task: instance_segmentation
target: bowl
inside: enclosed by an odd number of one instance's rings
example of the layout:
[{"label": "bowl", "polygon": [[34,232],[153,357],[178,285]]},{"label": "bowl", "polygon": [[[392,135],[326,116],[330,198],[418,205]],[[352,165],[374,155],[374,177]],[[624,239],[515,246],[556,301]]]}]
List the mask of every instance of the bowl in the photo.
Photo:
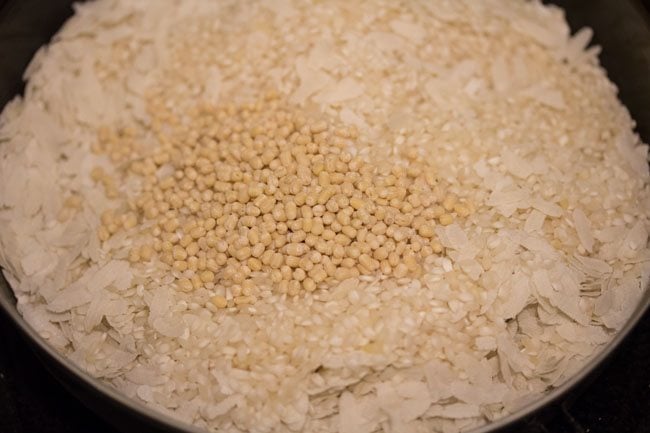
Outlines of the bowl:
[{"label": "bowl", "polygon": [[[620,97],[638,123],[637,130],[646,143],[650,141],[650,79],[650,19],[650,14],[644,11],[641,3],[633,0],[620,1],[594,0],[587,5],[582,0],[559,0],[554,2],[566,10],[568,20],[574,31],[584,26],[592,27],[595,31],[595,43],[603,47],[601,61],[611,78],[619,87]],[[9,323],[22,337],[56,379],[85,405],[121,431],[158,432],[199,432],[204,431],[173,419],[127,397],[103,382],[88,375],[46,343],[23,319],[18,311],[11,287],[2,275],[0,279],[0,312],[7,316]],[[3,66],[0,70],[0,108],[16,94],[21,91],[21,78],[22,72],[38,47],[47,42],[72,12],[70,0],[0,0],[0,56],[3,60]],[[471,431],[477,433],[511,430],[521,431],[522,426],[531,420],[545,417],[547,410],[564,395],[577,388],[586,386],[605,365],[606,361],[640,320],[650,306],[650,290],[646,290],[638,306],[620,332],[576,374],[568,381],[513,414]]]}]

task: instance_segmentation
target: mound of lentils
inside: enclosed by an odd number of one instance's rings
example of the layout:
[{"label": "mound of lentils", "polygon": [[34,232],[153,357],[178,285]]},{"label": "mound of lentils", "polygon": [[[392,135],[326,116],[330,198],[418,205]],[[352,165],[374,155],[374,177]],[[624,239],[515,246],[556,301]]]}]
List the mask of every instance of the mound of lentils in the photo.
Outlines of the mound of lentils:
[{"label": "mound of lentils", "polygon": [[[124,178],[135,175],[141,182],[140,195],[125,208],[102,213],[98,236],[102,242],[121,230],[140,227],[150,242],[133,247],[128,259],[135,264],[156,259],[169,266],[179,290],[190,291],[203,287],[224,286],[225,291],[211,300],[219,309],[255,303],[261,280],[276,292],[292,296],[325,288],[342,280],[367,275],[417,278],[422,273],[422,262],[427,256],[444,253],[434,231],[436,224],[447,225],[474,212],[473,206],[446,192],[448,185],[436,177],[435,170],[414,148],[405,146],[391,166],[373,164],[362,156],[356,127],[333,125],[324,120],[313,120],[282,101],[274,92],[253,103],[227,106],[199,105],[181,120],[159,102],[150,101],[151,131],[155,137],[155,148],[140,145],[136,128],[100,129],[94,151],[125,167]],[[91,174],[94,181],[102,185],[108,198],[116,198],[121,187],[99,166]]]}]

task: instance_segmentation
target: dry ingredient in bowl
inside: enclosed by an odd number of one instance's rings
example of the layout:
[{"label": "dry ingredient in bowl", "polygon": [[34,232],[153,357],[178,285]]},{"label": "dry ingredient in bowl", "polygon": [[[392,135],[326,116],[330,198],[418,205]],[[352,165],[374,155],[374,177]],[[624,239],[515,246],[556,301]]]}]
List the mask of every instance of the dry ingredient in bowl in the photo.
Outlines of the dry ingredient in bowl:
[{"label": "dry ingredient in bowl", "polygon": [[0,117],[0,263],[15,292],[22,316],[52,345],[92,375],[161,412],[212,431],[403,432],[466,430],[512,413],[570,377],[623,326],[640,299],[650,275],[648,149],[633,132],[633,123],[597,60],[597,48],[588,48],[590,30],[571,36],[560,9],[533,1],[311,1],[96,0],[76,6],[76,13],[47,47],[41,49],[27,70],[26,95],[9,103]]}]

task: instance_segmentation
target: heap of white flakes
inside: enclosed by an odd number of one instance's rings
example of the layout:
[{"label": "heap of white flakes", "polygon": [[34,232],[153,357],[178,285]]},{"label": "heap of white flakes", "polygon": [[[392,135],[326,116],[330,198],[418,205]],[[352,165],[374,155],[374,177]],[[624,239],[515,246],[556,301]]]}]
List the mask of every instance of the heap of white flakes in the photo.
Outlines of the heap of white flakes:
[{"label": "heap of white flakes", "polygon": [[[597,60],[597,48],[586,49],[591,33],[585,29],[571,38],[561,10],[533,1],[484,0],[374,1],[98,0],[76,6],[76,14],[28,67],[26,95],[11,102],[0,116],[0,263],[16,294],[22,315],[46,340],[88,372],[162,412],[213,431],[400,432],[453,432],[479,425],[512,412],[571,376],[623,326],[644,291],[650,273],[648,148],[632,133],[633,123]],[[96,234],[101,212],[119,205],[91,181],[90,170],[99,164],[109,173],[115,170],[108,159],[90,153],[99,126],[138,122],[144,132],[149,126],[144,95],[165,99],[167,108],[179,114],[199,100],[221,103],[245,101],[273,86],[294,104],[356,126],[379,158],[412,143],[435,162],[454,193],[475,203],[478,210],[462,224],[436,228],[447,255],[428,259],[423,277],[417,280],[364,277],[293,299],[274,295],[236,312],[215,309],[205,288],[189,293],[176,291],[162,263],[131,265],[127,259],[134,232],[124,231],[101,244]],[[59,216],[71,196],[80,197],[75,214],[64,220]],[[129,197],[138,186],[125,184],[120,191]]]}]

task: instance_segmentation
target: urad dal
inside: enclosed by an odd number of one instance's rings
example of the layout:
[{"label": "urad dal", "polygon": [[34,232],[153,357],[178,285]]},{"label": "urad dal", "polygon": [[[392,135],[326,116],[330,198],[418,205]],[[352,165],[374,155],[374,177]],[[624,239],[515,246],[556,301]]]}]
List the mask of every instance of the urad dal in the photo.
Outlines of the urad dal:
[{"label": "urad dal", "polygon": [[0,119],[0,263],[15,292],[20,312],[44,339],[92,375],[161,412],[212,431],[401,432],[467,430],[513,412],[569,378],[623,326],[644,292],[650,271],[647,146],[633,133],[634,124],[600,65],[587,28],[572,36],[560,9],[533,1],[309,1],[97,0],[76,6],[76,13],[47,46],[40,49],[26,72],[26,92],[6,106]]}]

